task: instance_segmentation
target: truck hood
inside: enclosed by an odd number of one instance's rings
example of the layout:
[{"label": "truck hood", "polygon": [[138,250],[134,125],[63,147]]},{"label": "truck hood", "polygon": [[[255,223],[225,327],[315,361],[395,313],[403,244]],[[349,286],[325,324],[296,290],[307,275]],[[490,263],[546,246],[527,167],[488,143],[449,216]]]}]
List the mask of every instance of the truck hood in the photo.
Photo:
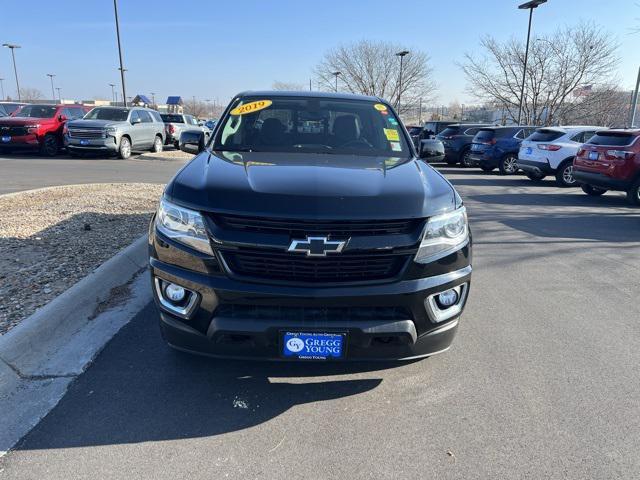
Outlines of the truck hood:
[{"label": "truck hood", "polygon": [[9,126],[20,126],[38,124],[42,124],[53,123],[57,120],[54,118],[48,118],[26,117],[0,117],[0,125]]},{"label": "truck hood", "polygon": [[247,153],[205,151],[197,156],[181,170],[167,186],[165,194],[169,200],[186,207],[202,211],[286,218],[351,219],[393,219],[422,218],[455,208],[459,200],[452,186],[437,172],[421,161],[386,157],[318,154],[253,152]]},{"label": "truck hood", "polygon": [[97,128],[103,128],[111,126],[116,126],[129,123],[125,121],[99,120],[89,120],[79,119],[77,120],[69,121],[67,124],[68,128],[72,126],[82,128],[80,127]]}]

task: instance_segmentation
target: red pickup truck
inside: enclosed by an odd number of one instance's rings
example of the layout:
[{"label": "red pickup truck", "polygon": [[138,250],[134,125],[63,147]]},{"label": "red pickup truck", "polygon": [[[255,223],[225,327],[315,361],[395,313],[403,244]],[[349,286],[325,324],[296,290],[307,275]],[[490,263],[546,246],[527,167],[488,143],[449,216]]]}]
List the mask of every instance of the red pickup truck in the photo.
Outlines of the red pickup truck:
[{"label": "red pickup truck", "polygon": [[55,156],[63,144],[63,127],[67,121],[83,117],[89,109],[82,105],[40,105],[32,104],[23,106],[8,117],[0,117],[0,154],[7,154],[14,150],[32,149],[39,150],[41,154],[48,156]]}]

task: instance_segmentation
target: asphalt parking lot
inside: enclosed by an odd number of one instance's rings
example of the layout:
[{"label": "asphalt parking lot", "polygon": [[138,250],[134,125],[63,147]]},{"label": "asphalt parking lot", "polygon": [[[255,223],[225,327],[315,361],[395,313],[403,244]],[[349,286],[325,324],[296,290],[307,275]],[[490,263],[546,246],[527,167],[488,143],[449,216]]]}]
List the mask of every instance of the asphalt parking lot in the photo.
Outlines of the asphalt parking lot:
[{"label": "asphalt parking lot", "polygon": [[473,283],[469,303],[452,350],[422,361],[396,364],[289,364],[219,361],[172,352],[160,339],[154,305],[148,305],[107,346],[86,373],[77,380],[57,407],[0,463],[2,478],[64,479],[101,478],[429,478],[638,478],[640,471],[640,338],[637,272],[640,266],[640,210],[628,207],[621,193],[592,199],[577,189],[557,189],[551,181],[536,185],[522,177],[501,177],[473,171],[441,168],[461,193],[468,207],[475,242]]},{"label": "asphalt parking lot", "polygon": [[112,158],[89,157],[83,158],[72,158],[64,152],[53,158],[48,158],[30,153],[14,153],[10,155],[0,155],[0,195],[13,192],[52,186],[93,183],[128,182],[166,183],[180,167],[184,162],[175,160],[169,161],[145,160],[136,155],[127,160]]}]

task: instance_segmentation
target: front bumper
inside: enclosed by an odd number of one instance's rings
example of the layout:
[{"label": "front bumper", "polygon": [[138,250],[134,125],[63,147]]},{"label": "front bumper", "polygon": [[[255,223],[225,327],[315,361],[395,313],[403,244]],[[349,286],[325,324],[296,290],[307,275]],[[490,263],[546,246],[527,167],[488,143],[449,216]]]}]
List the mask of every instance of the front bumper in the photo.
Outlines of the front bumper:
[{"label": "front bumper", "polygon": [[540,175],[542,174],[547,175],[554,174],[555,171],[546,160],[545,162],[540,161],[526,160],[519,158],[517,164],[520,169],[526,173],[532,173],[530,174]]},{"label": "front bumper", "polygon": [[9,149],[16,149],[14,150],[23,149],[27,150],[32,149],[36,149],[40,147],[40,141],[37,135],[35,133],[33,134],[14,136],[10,136],[10,140],[6,142],[1,139],[5,136],[0,134],[0,149],[4,148]]},{"label": "front bumper", "polygon": [[93,151],[100,152],[116,153],[118,150],[118,137],[108,136],[105,138],[99,138],[81,139],[68,136],[70,135],[65,135],[64,139],[64,143],[67,149],[71,151],[76,151],[89,152]]},{"label": "front bumper", "polygon": [[[347,332],[346,360],[369,359],[386,360],[409,359],[428,356],[448,349],[452,342],[469,292],[471,276],[470,245],[443,260],[461,268],[429,277],[397,281],[386,284],[325,287],[302,287],[289,285],[257,283],[231,278],[223,273],[213,274],[181,268],[169,262],[181,263],[185,253],[180,246],[166,243],[158,259],[156,235],[151,235],[150,260],[152,282],[158,279],[180,285],[196,293],[198,300],[187,319],[173,313],[162,305],[158,290],[154,287],[154,298],[160,310],[160,326],[163,337],[171,346],[181,350],[213,356],[243,358],[281,359],[281,331]],[[459,308],[454,315],[440,322],[436,321],[424,303],[429,296],[463,285]],[[389,309],[403,313],[392,317],[387,316]],[[192,267],[199,268],[195,260]]]}]

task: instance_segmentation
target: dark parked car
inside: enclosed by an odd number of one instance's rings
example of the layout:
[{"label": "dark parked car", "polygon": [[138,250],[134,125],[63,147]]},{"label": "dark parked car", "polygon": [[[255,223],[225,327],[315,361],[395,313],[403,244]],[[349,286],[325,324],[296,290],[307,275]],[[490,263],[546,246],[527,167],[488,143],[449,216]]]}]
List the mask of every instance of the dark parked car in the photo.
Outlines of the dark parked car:
[{"label": "dark parked car", "polygon": [[419,126],[406,126],[406,128],[409,134],[416,149],[419,147],[419,143],[422,138],[423,128]]},{"label": "dark parked car", "polygon": [[478,130],[472,141],[471,149],[471,153],[468,158],[472,166],[479,166],[484,171],[489,172],[498,168],[501,175],[506,175],[515,174],[518,170],[517,162],[519,149],[523,140],[534,132],[537,127],[521,126],[506,126],[502,127],[484,127]]},{"label": "dark parked car", "polygon": [[63,145],[63,130],[67,121],[83,117],[88,109],[81,105],[34,105],[23,105],[9,117],[0,118],[0,153],[9,153],[14,150],[39,150],[42,155],[55,156]]},{"label": "dark parked car", "polygon": [[471,146],[473,138],[480,128],[491,125],[483,124],[452,124],[445,128],[437,137],[443,142],[445,149],[445,160],[450,166],[459,163],[463,166],[468,167],[473,166],[469,158]]},{"label": "dark parked car", "polygon": [[453,121],[430,121],[424,123],[423,128],[423,137],[426,138],[434,137],[438,135],[450,125],[458,123]]},{"label": "dark parked car", "polygon": [[471,277],[471,238],[461,198],[445,178],[416,156],[408,135],[390,105],[377,97],[313,92],[245,92],[233,98],[211,140],[203,147],[203,132],[183,132],[180,141],[183,150],[202,150],[169,183],[150,226],[150,273],[163,336],[170,345],[181,350],[217,356],[254,357],[295,360],[410,359],[445,351],[451,344],[468,295]]},{"label": "dark parked car", "polygon": [[612,129],[598,131],[579,149],[574,160],[573,176],[577,182],[581,184],[583,191],[589,195],[598,196],[609,190],[626,191],[627,201],[633,205],[640,205],[640,129]]}]

